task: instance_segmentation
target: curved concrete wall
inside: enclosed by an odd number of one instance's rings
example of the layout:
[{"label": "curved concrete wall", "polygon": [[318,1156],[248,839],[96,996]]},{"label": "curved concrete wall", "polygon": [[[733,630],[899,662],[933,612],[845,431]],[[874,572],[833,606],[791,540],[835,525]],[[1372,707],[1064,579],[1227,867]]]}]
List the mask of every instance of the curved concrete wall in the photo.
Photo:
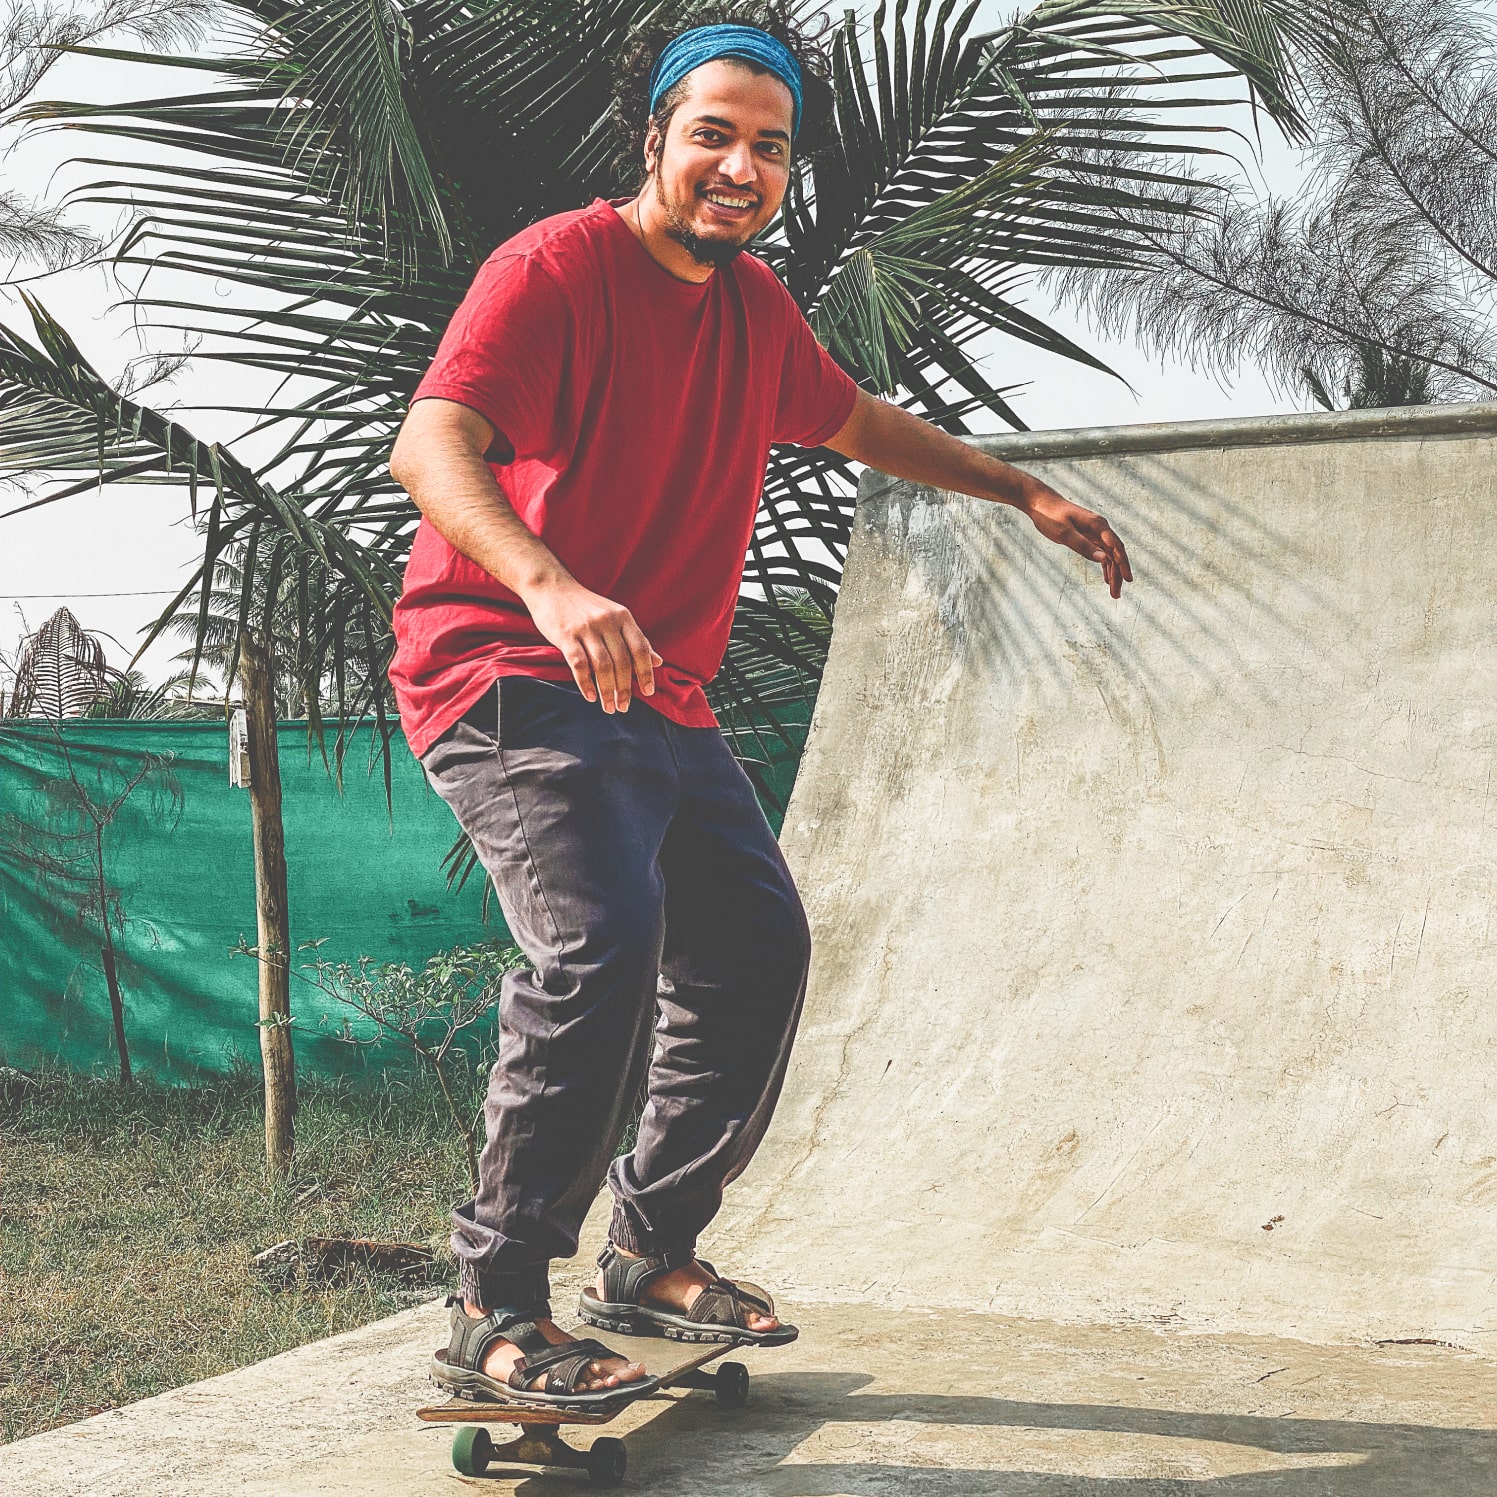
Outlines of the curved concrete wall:
[{"label": "curved concrete wall", "polygon": [[1492,921],[1497,894],[1497,546],[1497,407],[1462,407],[1020,436],[984,442],[1110,518],[1128,543],[1138,582],[1114,605],[1093,568],[1041,540],[1016,512],[867,475],[825,684],[783,837],[818,939],[812,991],[789,1085],[771,1133],[722,1222],[741,1267],[797,1298],[977,1308],[1062,1319],[1129,1319],[1326,1339],[1497,1334],[1497,1021]]}]

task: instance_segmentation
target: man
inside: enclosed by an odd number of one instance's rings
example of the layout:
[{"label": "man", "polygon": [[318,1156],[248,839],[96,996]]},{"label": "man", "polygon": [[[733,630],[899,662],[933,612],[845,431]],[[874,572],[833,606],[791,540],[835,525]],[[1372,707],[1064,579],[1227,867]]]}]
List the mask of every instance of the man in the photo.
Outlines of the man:
[{"label": "man", "polygon": [[[1114,599],[1131,575],[1123,546],[1102,518],[856,386],[821,348],[774,273],[742,249],[774,219],[786,190],[802,107],[804,74],[794,49],[762,29],[728,25],[695,28],[675,38],[654,61],[639,194],[541,221],[498,248],[481,269],[414,398],[389,466],[423,512],[396,615],[397,654],[391,672],[411,746],[471,837],[531,968],[506,979],[477,1198],[453,1212],[462,1294],[452,1305],[453,1342],[433,1369],[452,1388],[575,1407],[652,1387],[643,1367],[562,1332],[550,1318],[548,1261],[575,1253],[581,1223],[606,1170],[615,1206],[598,1279],[580,1309],[594,1325],[773,1346],[794,1337],[763,1290],[725,1278],[695,1256],[695,1244],[762,1137],[780,1089],[804,993],[810,936],[789,874],[748,782],[728,752],[703,693],[725,650],[770,442],[824,445],[894,475],[1016,506],[1048,537],[1099,563]],[[609,1164],[645,1075],[649,1092],[633,1150]]]}]

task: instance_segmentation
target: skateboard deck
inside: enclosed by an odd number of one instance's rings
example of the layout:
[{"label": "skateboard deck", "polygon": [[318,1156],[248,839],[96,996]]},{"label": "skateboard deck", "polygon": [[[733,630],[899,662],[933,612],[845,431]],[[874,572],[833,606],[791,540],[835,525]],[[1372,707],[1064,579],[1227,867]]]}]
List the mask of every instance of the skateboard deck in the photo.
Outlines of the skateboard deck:
[{"label": "skateboard deck", "polygon": [[[453,1467],[465,1475],[482,1475],[491,1463],[508,1463],[582,1469],[597,1486],[618,1486],[627,1468],[627,1452],[622,1439],[599,1436],[586,1451],[570,1445],[560,1435],[561,1425],[605,1425],[631,1405],[665,1395],[669,1389],[695,1389],[713,1392],[720,1407],[739,1408],[747,1402],[749,1385],[748,1370],[739,1362],[724,1362],[709,1372],[708,1364],[740,1348],[727,1344],[694,1347],[683,1359],[657,1375],[658,1387],[645,1394],[621,1393],[617,1400],[589,1408],[569,1410],[515,1401],[489,1401],[457,1395],[417,1410],[417,1417],[425,1422],[459,1425],[452,1448]],[[520,1437],[499,1444],[484,1427],[489,1424],[520,1425]],[[649,1353],[658,1359],[659,1351],[679,1346],[677,1342],[649,1339]]]}]

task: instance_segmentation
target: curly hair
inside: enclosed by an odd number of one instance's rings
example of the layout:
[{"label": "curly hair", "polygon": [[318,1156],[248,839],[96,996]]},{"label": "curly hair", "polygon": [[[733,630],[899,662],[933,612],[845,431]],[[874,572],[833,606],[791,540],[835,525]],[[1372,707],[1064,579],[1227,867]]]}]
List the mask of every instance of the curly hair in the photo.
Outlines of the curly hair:
[{"label": "curly hair", "polygon": [[[612,114],[614,125],[623,142],[614,164],[623,180],[633,168],[644,179],[642,163],[645,138],[652,123],[664,134],[675,110],[687,95],[689,84],[685,77],[663,95],[653,115],[650,110],[649,83],[654,64],[664,47],[683,31],[704,25],[733,24],[755,26],[786,45],[801,67],[803,94],[800,126],[794,144],[794,160],[802,167],[827,141],[832,108],[831,65],[822,42],[833,23],[820,11],[808,19],[822,23],[814,29],[792,17],[792,0],[685,0],[630,31],[616,63]],[[745,58],[731,60],[759,74],[769,71]]]}]

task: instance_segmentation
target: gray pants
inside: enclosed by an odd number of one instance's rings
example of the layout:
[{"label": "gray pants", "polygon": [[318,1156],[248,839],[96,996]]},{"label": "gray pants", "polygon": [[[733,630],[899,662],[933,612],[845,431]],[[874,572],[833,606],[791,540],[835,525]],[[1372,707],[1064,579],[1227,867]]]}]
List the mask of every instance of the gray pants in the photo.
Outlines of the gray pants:
[{"label": "gray pants", "polygon": [[[464,1295],[487,1308],[547,1304],[550,1259],[576,1253],[581,1224],[606,1173],[615,1200],[609,1237],[630,1253],[690,1247],[720,1207],[724,1187],[743,1171],[764,1133],[780,1091],[804,995],[810,944],[805,916],[782,855],[749,783],[716,728],[682,728],[637,699],[626,714],[606,714],[571,685],[507,676],[425,753],[428,780],[455,812],[492,880],[511,932],[531,966],[506,975],[501,998],[499,1055],[490,1075],[478,1194],[452,1213]],[[613,1158],[646,1075],[648,1096],[632,1153]]]}]

